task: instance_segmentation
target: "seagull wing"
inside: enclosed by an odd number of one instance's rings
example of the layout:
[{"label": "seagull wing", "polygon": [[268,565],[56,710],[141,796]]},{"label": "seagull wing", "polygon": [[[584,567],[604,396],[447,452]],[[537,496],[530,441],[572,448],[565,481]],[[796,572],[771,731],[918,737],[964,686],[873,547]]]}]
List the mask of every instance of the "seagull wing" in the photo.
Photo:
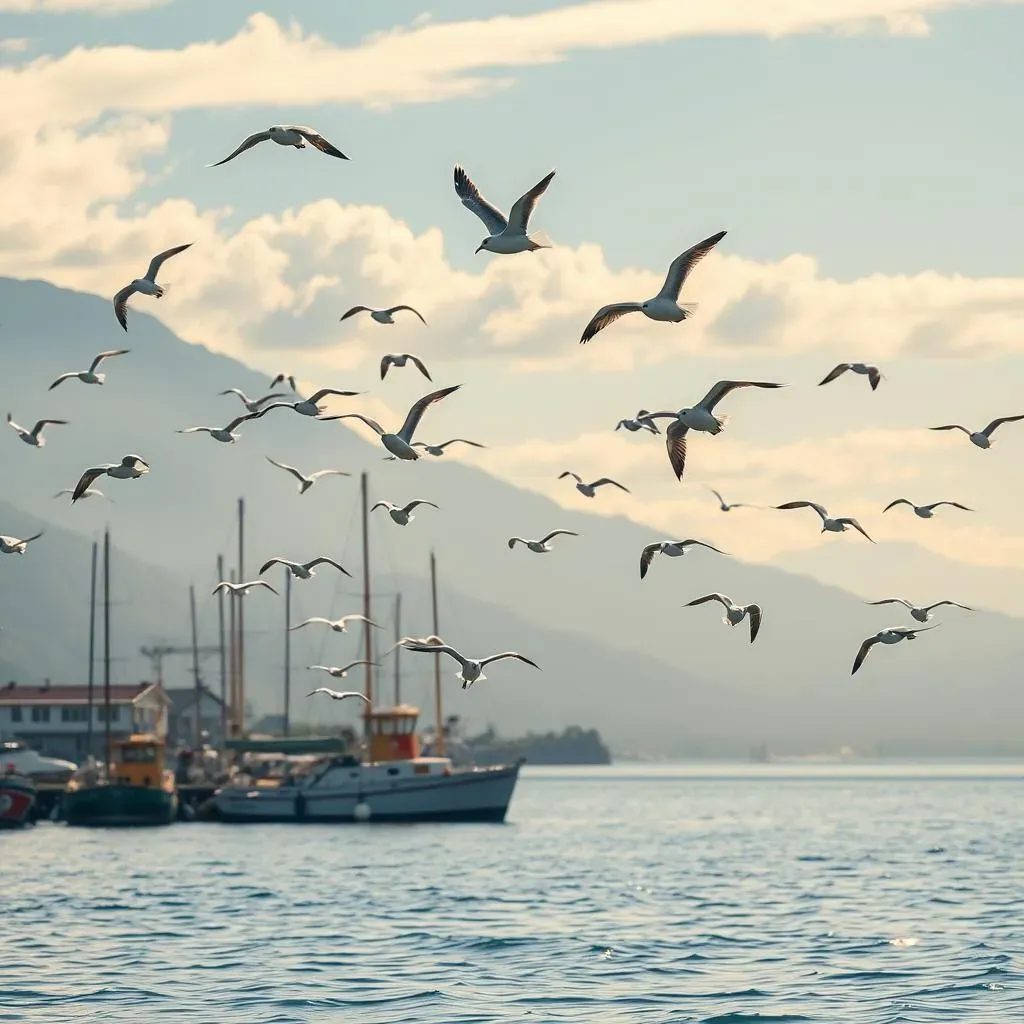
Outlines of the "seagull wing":
[{"label": "seagull wing", "polygon": [[695,244],[675,258],[670,265],[665,281],[657,297],[677,300],[683,284],[694,266],[713,249],[716,244],[724,237],[727,232],[723,230]]},{"label": "seagull wing", "polygon": [[958,508],[959,509],[967,511],[972,511],[974,510],[956,501],[938,501],[924,507],[934,510],[936,508],[944,505]]},{"label": "seagull wing", "polygon": [[405,645],[406,650],[439,654],[446,654],[458,662],[465,668],[467,664],[467,659],[459,652],[454,648],[447,644],[442,643],[436,644],[416,641],[416,642]]},{"label": "seagull wing", "polygon": [[66,425],[68,421],[53,419],[43,419],[36,422],[31,432],[32,435],[37,437],[46,425]]},{"label": "seagull wing", "polygon": [[1024,415],[1017,415],[998,418],[993,420],[982,432],[986,437],[990,437],[993,432],[1003,423],[1018,421],[1024,419]]},{"label": "seagull wing", "polygon": [[539,669],[541,667],[531,660],[517,652],[503,652],[481,659],[480,662],[481,666],[485,666],[491,663],[502,660],[511,659],[519,660],[531,666]]},{"label": "seagull wing", "polygon": [[581,335],[580,343],[585,344],[590,340],[600,331],[628,313],[636,312],[641,310],[642,304],[638,302],[622,302],[607,305],[601,308],[592,318]]},{"label": "seagull wing", "polygon": [[229,155],[216,163],[206,166],[211,167],[219,166],[228,162],[247,150],[253,147],[263,141],[268,141],[271,137],[269,131],[262,131],[249,136]]},{"label": "seagull wing", "polygon": [[972,432],[967,428],[958,424],[950,424],[928,428],[931,430],[959,430],[969,435]]},{"label": "seagull wing", "polygon": [[116,318],[124,330],[127,331],[127,323],[126,319],[127,309],[127,300],[136,290],[134,284],[129,284],[116,293],[113,299],[113,304]]},{"label": "seagull wing", "polygon": [[384,380],[393,361],[391,354],[387,354],[382,357],[380,364],[380,379]]},{"label": "seagull wing", "polygon": [[951,600],[943,600],[926,607],[927,612],[928,611],[941,606],[953,606],[965,610],[974,610],[973,608]]},{"label": "seagull wing", "polygon": [[509,213],[508,226],[513,233],[526,233],[529,219],[539,199],[543,195],[556,172],[552,170],[513,204]]},{"label": "seagull wing", "polygon": [[826,384],[836,379],[850,369],[851,364],[847,363],[840,363],[832,370],[828,374],[824,379],[819,382],[819,386]]},{"label": "seagull wing", "polygon": [[541,544],[546,544],[555,537],[560,535],[573,536],[579,536],[579,534],[575,532],[562,529],[555,529],[541,539]]},{"label": "seagull wing", "polygon": [[826,509],[819,504],[809,501],[799,500],[785,503],[774,508],[778,510],[785,510],[796,509],[805,507],[812,508],[819,516],[823,520],[827,518],[828,514]]},{"label": "seagull wing", "polygon": [[454,186],[457,194],[465,207],[479,217],[491,235],[501,234],[508,227],[508,222],[504,215],[492,204],[484,198],[475,184],[461,166],[456,165],[454,172]]},{"label": "seagull wing", "polygon": [[409,354],[408,357],[413,364],[427,379],[432,381],[432,378],[426,367],[421,359],[415,355]]},{"label": "seagull wing", "polygon": [[884,599],[876,601],[865,602],[870,605],[881,605],[893,603],[900,604],[909,609],[915,607],[908,601],[901,598],[892,598],[888,599]]},{"label": "seagull wing", "polygon": [[347,576],[352,576],[342,565],[330,558],[325,556],[320,556],[305,564],[307,570],[321,564],[327,564],[337,569]]},{"label": "seagull wing", "polygon": [[319,133],[312,129],[307,127],[297,126],[290,126],[296,131],[307,141],[321,152],[327,155],[346,160],[350,159],[334,146]]},{"label": "seagull wing", "polygon": [[356,306],[351,308],[340,317],[340,322],[362,311],[370,312],[374,311],[371,308],[364,305]]},{"label": "seagull wing", "polygon": [[837,521],[851,526],[873,543],[875,543],[872,539],[855,518],[849,517],[840,517]]},{"label": "seagull wing", "polygon": [[334,475],[346,476],[347,477],[352,475],[347,472],[334,469],[323,469],[310,474],[308,480],[315,481],[325,476]]},{"label": "seagull wing", "polygon": [[750,643],[754,642],[759,631],[762,618],[762,610],[760,606],[756,604],[751,604],[746,607],[746,611],[749,617],[750,627]]},{"label": "seagull wing", "polygon": [[632,493],[625,486],[610,478],[604,477],[606,478],[601,478],[593,482],[590,486],[595,488],[603,485],[610,484],[622,490],[627,493]]},{"label": "seagull wing", "polygon": [[426,322],[422,315],[414,308],[408,305],[402,304],[390,308],[388,312],[393,315],[395,312],[404,310],[413,312],[426,326]]},{"label": "seagull wing", "polygon": [[434,503],[428,500],[422,499],[414,499],[406,504],[402,511],[408,513],[420,505],[424,505],[438,509],[440,508]]},{"label": "seagull wing", "polygon": [[346,673],[351,669],[360,665],[376,665],[377,663],[373,661],[365,659],[361,659],[350,662],[340,669],[340,673]]},{"label": "seagull wing", "polygon": [[877,389],[882,376],[877,367],[872,366],[868,368],[868,376],[872,391]]},{"label": "seagull wing", "polygon": [[566,477],[571,477],[576,480],[577,483],[582,483],[581,477],[576,473],[572,471],[564,471],[559,475],[558,479],[562,479]]},{"label": "seagull wing", "polygon": [[385,431],[381,425],[374,420],[364,415],[356,413],[350,414],[342,414],[325,417],[321,417],[324,421],[331,420],[340,420],[348,418],[355,418],[359,419],[372,429],[379,435],[383,435]]},{"label": "seagull wing", "polygon": [[27,545],[31,542],[42,537],[45,531],[41,531],[34,535],[28,537],[20,539],[20,543]]},{"label": "seagull wing", "polygon": [[851,675],[856,673],[860,668],[873,645],[879,642],[877,637],[870,637],[863,642],[856,656],[851,673]]},{"label": "seagull wing", "polygon": [[691,601],[684,606],[688,607],[695,606],[705,603],[715,601],[723,605],[723,607],[728,607],[731,603],[730,599],[726,596],[720,593],[715,592]]},{"label": "seagull wing", "polygon": [[260,410],[262,406],[276,398],[284,397],[284,395],[280,393],[270,393],[258,399],[250,401],[250,404],[255,407],[255,410]]},{"label": "seagull wing", "polygon": [[264,580],[255,580],[241,585],[240,589],[245,592],[252,588],[259,587],[264,587],[277,595],[278,593],[274,587]]},{"label": "seagull wing", "polygon": [[893,501],[883,509],[883,513],[900,504],[906,504],[914,508],[914,503],[905,498],[901,498]]},{"label": "seagull wing", "polygon": [[662,546],[660,542],[656,542],[648,545],[643,548],[640,558],[640,578],[643,579],[646,575],[655,554],[659,552]]},{"label": "seagull wing", "polygon": [[[238,396],[243,403],[247,404],[251,401],[246,394],[241,389],[235,388],[230,388],[218,393],[222,396],[232,394]],[[274,384],[271,385],[272,387],[278,382],[275,380]]]},{"label": "seagull wing", "polygon": [[343,616],[339,621],[344,624],[350,621],[361,621],[375,628],[382,628],[374,621],[362,614],[354,613]]},{"label": "seagull wing", "polygon": [[456,438],[447,441],[442,444],[437,446],[443,450],[448,446],[456,443],[460,443],[479,448],[484,448],[487,446],[474,441],[461,438]]},{"label": "seagull wing", "polygon": [[48,390],[52,390],[58,386],[59,384],[68,379],[78,377],[78,371],[71,371],[61,375],[49,386]]},{"label": "seagull wing", "polygon": [[118,349],[116,350],[108,350],[100,353],[95,356],[90,366],[90,372],[94,372],[101,362],[105,359],[129,353],[130,350]]},{"label": "seagull wing", "polygon": [[528,541],[520,537],[513,537],[508,540],[508,546],[510,550],[514,548],[517,542],[521,543],[525,545],[528,544]]},{"label": "seagull wing", "polygon": [[722,554],[725,555],[727,553],[708,543],[694,539],[688,539],[678,542],[684,547],[697,546],[701,546]]},{"label": "seagull wing", "polygon": [[400,438],[409,444],[418,425],[424,413],[429,406],[441,400],[459,389],[462,385],[454,385],[432,393],[421,398],[411,407],[401,428],[397,433]]},{"label": "seagull wing", "polygon": [[280,564],[290,568],[295,567],[297,563],[277,557],[269,559],[259,570],[259,575],[261,575],[267,571],[270,567],[276,564]]},{"label": "seagull wing", "polygon": [[187,250],[194,243],[186,243],[166,250],[154,256],[150,262],[146,275],[146,278],[150,281],[155,282],[156,276],[164,262],[175,255]]},{"label": "seagull wing", "polygon": [[258,413],[248,413],[237,417],[230,422],[225,428],[229,433],[234,431],[241,423],[257,418],[260,418],[261,414],[257,412]]},{"label": "seagull wing", "polygon": [[697,405],[709,412],[713,411],[716,405],[728,394],[735,389],[745,387],[771,388],[773,389],[782,387],[786,385],[772,382],[742,381],[718,381]]},{"label": "seagull wing", "polygon": [[290,631],[294,631],[304,627],[310,624],[323,624],[332,625],[331,620],[320,616],[308,618],[295,626],[289,627]]},{"label": "seagull wing", "polygon": [[329,388],[321,388],[308,398],[307,401],[316,404],[328,395],[343,397],[355,397],[361,393]]},{"label": "seagull wing", "polygon": [[677,478],[681,481],[685,468],[687,449],[686,435],[689,429],[681,421],[675,420],[667,429],[665,434],[667,450],[670,464]]},{"label": "seagull wing", "polygon": [[91,468],[85,471],[73,491],[71,499],[73,503],[80,499],[93,482],[100,476],[105,474],[111,466],[109,465]]}]

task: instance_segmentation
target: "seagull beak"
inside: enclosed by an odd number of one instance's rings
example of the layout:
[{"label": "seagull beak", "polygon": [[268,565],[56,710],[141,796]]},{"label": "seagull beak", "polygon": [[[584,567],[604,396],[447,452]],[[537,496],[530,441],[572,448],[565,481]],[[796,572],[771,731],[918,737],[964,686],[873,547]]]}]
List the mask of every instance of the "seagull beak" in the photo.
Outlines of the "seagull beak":
[{"label": "seagull beak", "polygon": [[482,243],[479,245],[475,251],[475,253],[479,253],[484,247]]}]

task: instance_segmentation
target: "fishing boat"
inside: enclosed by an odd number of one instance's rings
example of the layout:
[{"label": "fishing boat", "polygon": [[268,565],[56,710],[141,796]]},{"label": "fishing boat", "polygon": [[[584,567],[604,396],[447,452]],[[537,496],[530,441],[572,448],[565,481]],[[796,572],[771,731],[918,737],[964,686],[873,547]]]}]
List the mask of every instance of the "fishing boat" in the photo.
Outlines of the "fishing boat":
[{"label": "fishing boat", "polygon": [[[363,624],[366,665],[364,692],[369,702],[363,715],[364,741],[358,754],[344,753],[318,759],[311,766],[278,779],[253,781],[242,776],[218,789],[210,800],[210,814],[224,822],[504,822],[523,762],[484,768],[457,768],[444,753],[439,656],[435,656],[436,734],[440,739],[433,756],[422,756],[417,728],[420,710],[397,699],[393,705],[375,706],[371,628]],[[363,564],[363,614],[372,621],[371,608],[368,529],[368,486],[365,472],[361,481]],[[431,575],[435,634],[437,630],[436,562],[431,555]]]},{"label": "fishing boat", "polygon": [[32,778],[0,763],[0,829],[20,828],[29,822],[31,813],[36,800],[37,788]]}]

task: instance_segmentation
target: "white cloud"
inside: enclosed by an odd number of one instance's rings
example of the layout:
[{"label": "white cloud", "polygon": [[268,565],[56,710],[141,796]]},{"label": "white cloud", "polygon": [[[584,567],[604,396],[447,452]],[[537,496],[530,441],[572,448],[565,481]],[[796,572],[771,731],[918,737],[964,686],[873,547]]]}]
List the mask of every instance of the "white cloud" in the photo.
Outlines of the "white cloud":
[{"label": "white cloud", "polygon": [[0,0],[0,11],[19,13],[91,13],[101,15],[122,14],[167,5],[174,0]]}]

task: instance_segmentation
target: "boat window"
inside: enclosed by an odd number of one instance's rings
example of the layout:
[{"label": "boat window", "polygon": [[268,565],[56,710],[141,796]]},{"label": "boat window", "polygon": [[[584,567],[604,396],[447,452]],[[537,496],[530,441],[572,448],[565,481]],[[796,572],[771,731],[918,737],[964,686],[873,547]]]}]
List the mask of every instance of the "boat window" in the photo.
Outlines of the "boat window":
[{"label": "boat window", "polygon": [[399,769],[396,767],[390,767],[386,770],[388,774],[393,776],[399,774]]},{"label": "boat window", "polygon": [[382,735],[391,735],[394,730],[394,723],[392,719],[389,718],[379,719],[379,733]]},{"label": "boat window", "polygon": [[124,747],[121,752],[121,762],[127,764],[154,763],[157,758],[157,754],[155,746],[149,745],[144,746]]}]

